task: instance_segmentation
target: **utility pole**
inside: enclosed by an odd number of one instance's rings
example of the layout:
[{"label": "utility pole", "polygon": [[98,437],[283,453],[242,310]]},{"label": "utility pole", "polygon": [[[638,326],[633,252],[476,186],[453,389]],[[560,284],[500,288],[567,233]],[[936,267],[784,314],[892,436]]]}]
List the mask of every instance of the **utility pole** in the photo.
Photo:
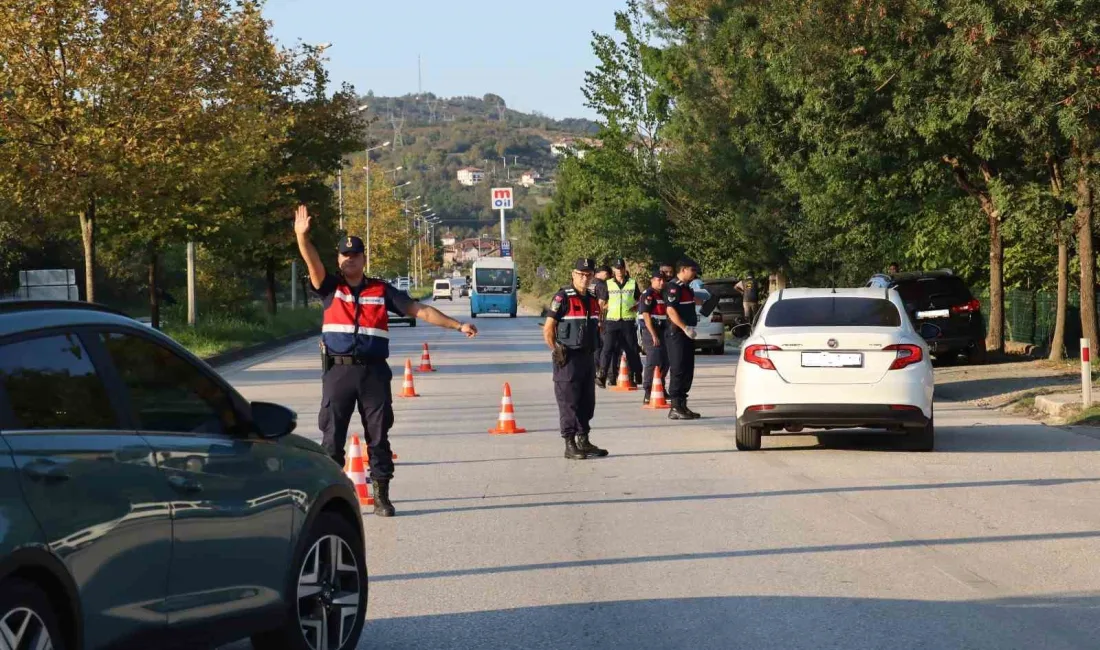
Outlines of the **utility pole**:
[{"label": "utility pole", "polygon": [[296,309],[298,305],[298,294],[299,284],[297,259],[293,259],[291,266],[291,279],[290,283],[291,293],[291,308]]},{"label": "utility pole", "polygon": [[187,245],[187,250],[186,254],[187,262],[187,278],[188,326],[195,327],[197,320],[196,289],[196,246],[193,241],[189,241]]},{"label": "utility pole", "polygon": [[370,185],[371,179],[369,152],[367,158],[367,163],[365,167],[366,177],[366,250],[366,273],[369,278],[371,274],[371,198]]},{"label": "utility pole", "polygon": [[342,232],[345,226],[344,221],[343,207],[344,207],[343,201],[342,180],[342,165],[340,170],[338,168],[338,188],[339,220],[339,227]]}]

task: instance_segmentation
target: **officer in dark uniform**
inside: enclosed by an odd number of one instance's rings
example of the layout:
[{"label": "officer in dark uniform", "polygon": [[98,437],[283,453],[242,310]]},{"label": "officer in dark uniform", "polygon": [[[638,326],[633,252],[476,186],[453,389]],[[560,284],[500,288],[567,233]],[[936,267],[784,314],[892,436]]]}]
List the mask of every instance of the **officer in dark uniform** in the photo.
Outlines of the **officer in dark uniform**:
[{"label": "officer in dark uniform", "polygon": [[471,338],[478,333],[474,325],[461,323],[428,306],[420,305],[406,293],[381,280],[364,276],[364,244],[358,237],[344,237],[338,248],[339,275],[327,273],[320,256],[308,237],[311,219],[305,206],[299,206],[295,220],[295,232],[300,251],[307,265],[313,289],[322,299],[324,305],[322,340],[324,370],[322,399],[318,420],[323,436],[323,447],[337,464],[343,466],[348,425],[354,412],[358,407],[369,452],[370,472],[376,502],[374,514],[390,517],[396,512],[389,498],[389,485],[394,469],[388,433],[394,422],[391,388],[392,372],[388,364],[389,348],[388,312],[419,318],[437,326],[460,331]]},{"label": "officer in dark uniform", "polygon": [[607,281],[611,275],[611,270],[609,266],[605,265],[597,269],[594,279],[590,282],[589,291],[598,301],[600,308],[600,332],[594,352],[594,360],[596,364],[596,383],[602,388],[606,388],[606,373],[600,364],[604,347],[608,345],[609,339],[605,321],[606,311],[606,306],[609,296]]},{"label": "officer in dark uniform", "polygon": [[555,294],[543,331],[545,343],[553,350],[553,378],[556,398],[559,410],[561,435],[565,440],[565,458],[574,460],[607,456],[608,452],[593,445],[589,440],[590,424],[595,408],[595,362],[593,355],[599,331],[599,303],[587,288],[595,271],[593,259],[578,259],[572,272],[572,283]]},{"label": "officer in dark uniform", "polygon": [[687,401],[694,375],[694,328],[697,324],[696,297],[690,285],[699,271],[699,265],[688,257],[678,263],[677,278],[666,284],[664,295],[668,318],[664,338],[669,364],[668,394],[671,407],[669,419],[679,420],[700,418],[700,414],[687,409]]},{"label": "officer in dark uniform", "polygon": [[646,356],[646,361],[643,376],[643,404],[649,404],[654,372],[659,366],[662,377],[667,377],[669,368],[668,356],[663,341],[667,318],[667,312],[663,294],[664,287],[668,279],[659,268],[655,269],[650,281],[650,287],[643,292],[639,300],[639,319],[641,326],[641,337]]},{"label": "officer in dark uniform", "polygon": [[752,324],[759,306],[759,286],[754,274],[750,271],[744,279],[740,281],[735,285],[735,289],[740,292],[742,296],[744,316],[748,323]]}]

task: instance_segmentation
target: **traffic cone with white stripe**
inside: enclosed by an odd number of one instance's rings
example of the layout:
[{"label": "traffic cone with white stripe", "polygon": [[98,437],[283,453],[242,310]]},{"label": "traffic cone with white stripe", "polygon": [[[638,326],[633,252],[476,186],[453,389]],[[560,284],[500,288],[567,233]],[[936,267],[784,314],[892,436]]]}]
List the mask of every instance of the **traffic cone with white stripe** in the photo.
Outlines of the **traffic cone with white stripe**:
[{"label": "traffic cone with white stripe", "polygon": [[622,353],[620,368],[616,385],[609,389],[617,392],[627,392],[639,390],[631,380],[629,370],[625,353]]},{"label": "traffic cone with white stripe", "polygon": [[421,364],[416,370],[420,372],[434,372],[437,370],[433,368],[431,363],[428,344],[425,342],[423,345]]},{"label": "traffic cone with white stripe", "polygon": [[374,506],[374,499],[370,493],[370,489],[364,462],[364,456],[362,444],[358,435],[353,435],[348,446],[348,451],[344,471],[354,484],[359,501],[360,507]]},{"label": "traffic cone with white stripe", "polygon": [[515,417],[510,387],[509,383],[504,383],[503,392],[501,403],[501,410],[499,415],[497,428],[488,430],[492,434],[514,434],[525,433],[526,429],[517,427]]},{"label": "traffic cone with white stripe", "polygon": [[412,371],[411,360],[407,358],[404,373],[403,389],[401,395],[399,396],[408,398],[413,397],[419,397],[415,390]]},{"label": "traffic cone with white stripe", "polygon": [[663,381],[660,366],[655,366],[654,371],[650,400],[643,408],[650,409],[668,409],[672,407],[665,397]]}]

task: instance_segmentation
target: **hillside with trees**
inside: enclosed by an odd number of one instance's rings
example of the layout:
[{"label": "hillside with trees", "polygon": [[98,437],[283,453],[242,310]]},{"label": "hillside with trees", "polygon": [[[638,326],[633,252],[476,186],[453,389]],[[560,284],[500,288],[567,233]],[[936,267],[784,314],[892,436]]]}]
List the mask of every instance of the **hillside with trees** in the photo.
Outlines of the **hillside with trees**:
[{"label": "hillside with trees", "polygon": [[[360,100],[366,107],[361,114],[366,122],[367,141],[375,145],[389,141],[390,146],[371,152],[371,165],[384,173],[400,166],[401,170],[387,176],[396,185],[409,182],[398,194],[398,198],[421,196],[417,204],[427,203],[442,220],[442,226],[461,236],[493,231],[500,217],[489,208],[489,189],[495,186],[513,186],[516,190],[516,208],[508,217],[525,221],[549,202],[554,186],[559,159],[551,155],[551,144],[565,139],[591,136],[598,131],[597,123],[584,119],[557,120],[538,113],[524,113],[508,108],[503,97],[493,94],[477,97],[442,98],[430,93],[397,97],[381,97],[369,92]],[[473,187],[464,186],[457,181],[457,171],[466,167],[476,167],[485,171],[485,181]],[[364,153],[349,155],[345,175],[363,175]],[[537,171],[541,177],[537,185],[531,188],[523,188],[519,182],[520,175],[530,170]]]}]

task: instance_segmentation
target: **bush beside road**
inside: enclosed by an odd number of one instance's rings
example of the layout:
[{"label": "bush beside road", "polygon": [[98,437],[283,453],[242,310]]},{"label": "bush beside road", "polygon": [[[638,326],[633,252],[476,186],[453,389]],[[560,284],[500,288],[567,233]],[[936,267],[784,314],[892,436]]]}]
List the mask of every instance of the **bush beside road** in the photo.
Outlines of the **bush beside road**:
[{"label": "bush beside road", "polygon": [[208,358],[297,334],[319,331],[321,320],[321,310],[317,305],[309,308],[281,309],[273,316],[269,316],[259,307],[232,314],[222,313],[201,314],[197,324],[194,328],[187,326],[185,310],[173,308],[166,313],[162,331],[201,358]]}]

